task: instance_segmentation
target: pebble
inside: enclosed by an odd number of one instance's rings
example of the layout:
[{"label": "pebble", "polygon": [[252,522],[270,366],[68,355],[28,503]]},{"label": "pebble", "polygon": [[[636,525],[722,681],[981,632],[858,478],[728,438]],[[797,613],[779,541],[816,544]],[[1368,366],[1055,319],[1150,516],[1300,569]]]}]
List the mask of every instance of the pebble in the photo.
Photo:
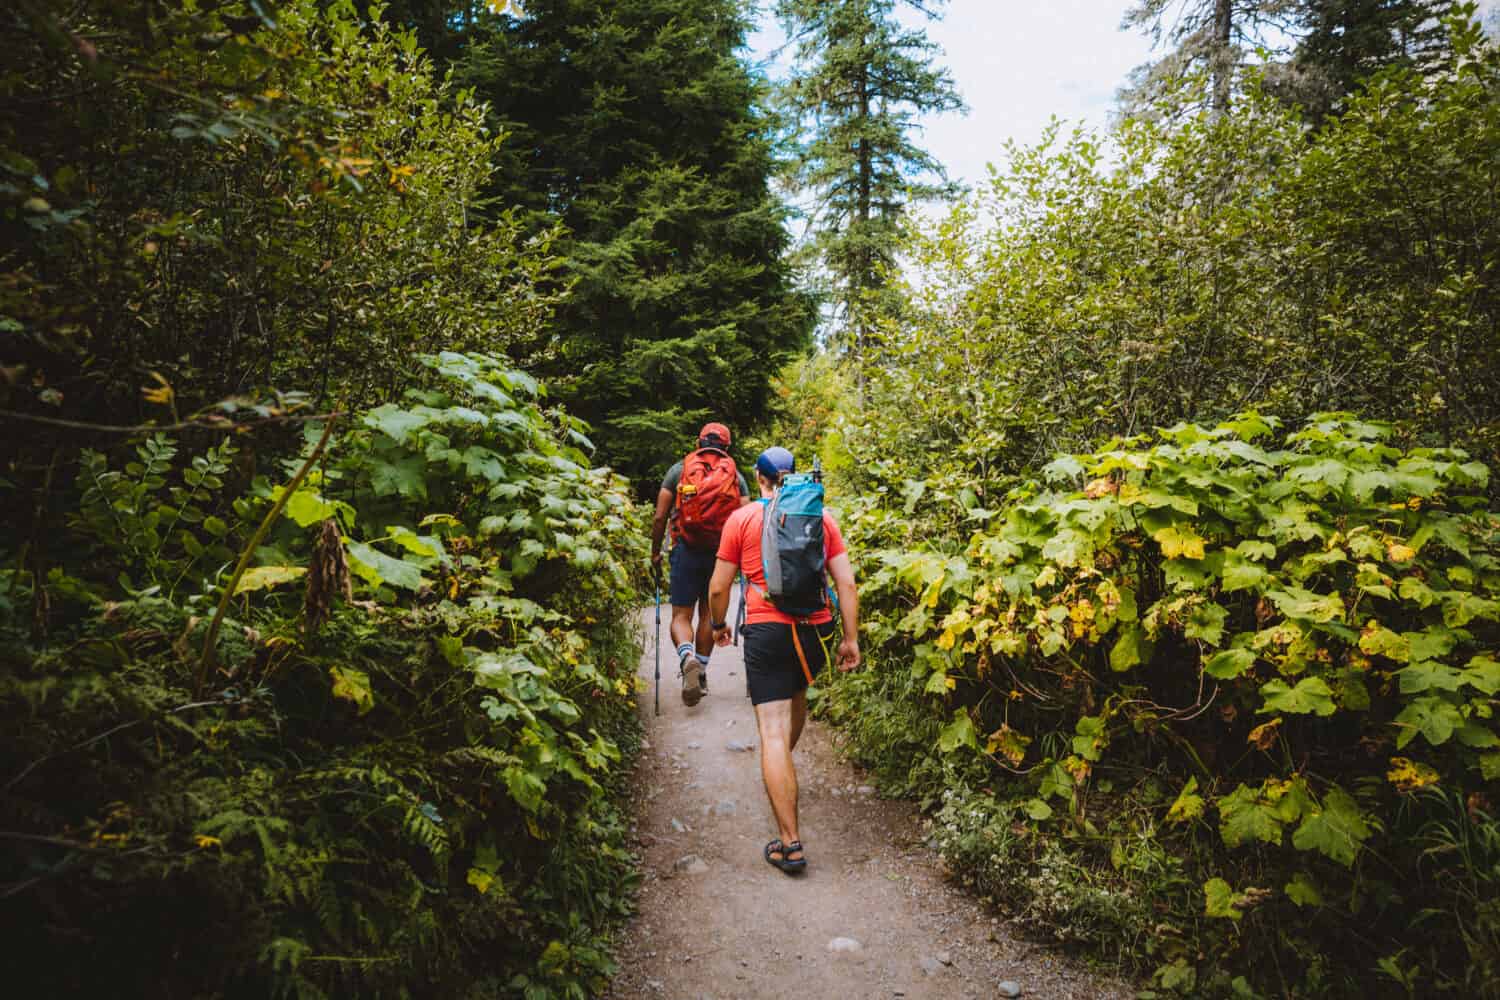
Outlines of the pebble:
[{"label": "pebble", "polygon": [[874,795],[876,792],[876,787],[869,785],[860,785],[857,789],[858,794],[866,796]]},{"label": "pebble", "polygon": [[652,745],[649,740],[643,738],[640,743],[641,749],[650,749]]},{"label": "pebble", "polygon": [[1013,981],[1001,981],[997,986],[997,991],[1000,997],[1011,998],[1019,997],[1022,992],[1020,985]]},{"label": "pebble", "polygon": [[671,820],[670,824],[673,830],[678,833],[683,833],[690,832],[691,828],[680,820],[674,817]]},{"label": "pebble", "polygon": [[951,955],[948,951],[940,951],[934,956],[936,960],[945,966],[951,966],[953,962]]},{"label": "pebble", "polygon": [[723,817],[735,815],[737,808],[736,803],[731,800],[722,800],[712,806],[704,806],[705,815],[711,813],[716,816]]},{"label": "pebble", "polygon": [[701,743],[697,741],[691,741],[686,744],[687,749],[697,749],[701,748]]},{"label": "pebble", "polygon": [[754,743],[748,743],[737,740],[731,740],[726,745],[726,749],[733,752],[749,752],[755,750],[756,746]]},{"label": "pebble", "polygon": [[694,854],[690,854],[681,858],[674,863],[674,871],[684,874],[695,875],[706,873],[709,869],[707,864],[698,856]]},{"label": "pebble", "polygon": [[935,975],[941,971],[944,966],[936,958],[929,956],[923,956],[919,961],[919,965],[924,974],[931,975]]},{"label": "pebble", "polygon": [[831,939],[827,946],[827,950],[834,953],[847,952],[856,952],[861,951],[863,946],[858,940],[847,937],[836,937]]},{"label": "pebble", "polygon": [[665,987],[661,981],[655,980],[648,980],[646,986],[654,992],[660,992],[664,991]]}]

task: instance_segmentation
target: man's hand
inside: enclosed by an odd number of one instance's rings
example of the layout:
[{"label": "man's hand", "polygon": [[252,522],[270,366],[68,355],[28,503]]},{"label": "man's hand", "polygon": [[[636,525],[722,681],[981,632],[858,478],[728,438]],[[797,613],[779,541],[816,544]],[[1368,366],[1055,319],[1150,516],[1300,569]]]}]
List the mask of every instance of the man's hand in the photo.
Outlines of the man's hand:
[{"label": "man's hand", "polygon": [[857,638],[852,635],[846,635],[837,648],[838,669],[842,672],[847,672],[855,669],[861,664],[861,655]]},{"label": "man's hand", "polygon": [[660,572],[662,560],[662,552],[658,550],[651,553],[650,560],[657,573]]},{"label": "man's hand", "polygon": [[732,636],[732,631],[731,626],[726,623],[722,627],[712,630],[713,639],[716,646],[725,647],[731,644]]}]

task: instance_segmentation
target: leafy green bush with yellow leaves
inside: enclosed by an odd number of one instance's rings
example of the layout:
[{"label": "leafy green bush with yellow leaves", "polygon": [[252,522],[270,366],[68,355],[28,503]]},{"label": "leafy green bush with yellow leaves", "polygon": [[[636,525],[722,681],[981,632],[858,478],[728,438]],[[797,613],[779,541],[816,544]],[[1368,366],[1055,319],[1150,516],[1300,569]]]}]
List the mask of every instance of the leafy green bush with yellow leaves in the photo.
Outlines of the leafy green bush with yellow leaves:
[{"label": "leafy green bush with yellow leaves", "polygon": [[[1500,774],[1500,518],[1487,508],[1488,470],[1455,448],[1399,448],[1388,426],[1326,413],[1288,434],[1273,419],[1247,413],[1212,428],[1184,424],[1055,461],[981,521],[963,552],[886,550],[869,585],[879,663],[903,677],[897,692],[927,717],[925,755],[948,769],[950,788],[1001,787],[1002,821],[967,822],[968,853],[982,869],[985,840],[1035,864],[1060,842],[1082,860],[1091,855],[1129,897],[1127,855],[1145,839],[1175,844],[1188,870],[1145,909],[1160,925],[1135,951],[1157,965],[1157,985],[1169,992],[1230,990],[1246,993],[1354,992],[1394,978],[1415,989],[1447,987],[1490,996],[1500,987],[1500,831],[1493,817]],[[988,874],[988,887],[1034,904],[1014,870]],[[858,689],[844,687],[829,699],[834,715],[849,715]],[[1143,915],[1138,904],[1118,908],[1122,938]]]}]

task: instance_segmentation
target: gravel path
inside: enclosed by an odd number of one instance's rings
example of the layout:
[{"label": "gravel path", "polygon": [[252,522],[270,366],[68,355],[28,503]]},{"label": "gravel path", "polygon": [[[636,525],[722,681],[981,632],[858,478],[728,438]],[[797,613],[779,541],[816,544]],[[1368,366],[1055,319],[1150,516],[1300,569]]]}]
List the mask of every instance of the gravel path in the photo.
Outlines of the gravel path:
[{"label": "gravel path", "polygon": [[[919,822],[910,804],[881,800],[835,752],[828,730],[813,721],[794,755],[801,788],[800,817],[810,867],[801,877],[788,877],[766,864],[760,851],[776,831],[759,776],[758,743],[739,648],[716,649],[710,669],[711,694],[692,709],[683,705],[663,608],[661,716],[653,717],[650,689],[641,699],[647,739],[636,774],[635,834],[645,873],[636,915],[616,948],[621,967],[606,997],[717,1000],[917,998],[990,998],[1016,995],[1043,998],[1129,998],[1134,991],[1064,957],[1012,936],[1006,926],[942,877],[937,856],[923,845]],[[655,615],[646,609],[647,643],[640,676],[653,683]]]}]

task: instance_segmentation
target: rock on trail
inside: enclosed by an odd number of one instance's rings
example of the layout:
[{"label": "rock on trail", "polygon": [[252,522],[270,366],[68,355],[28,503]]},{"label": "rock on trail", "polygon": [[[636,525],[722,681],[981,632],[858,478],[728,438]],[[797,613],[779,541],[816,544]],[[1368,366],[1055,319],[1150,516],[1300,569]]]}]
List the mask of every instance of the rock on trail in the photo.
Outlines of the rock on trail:
[{"label": "rock on trail", "polygon": [[[650,694],[640,700],[647,736],[634,778],[634,826],[644,869],[637,914],[616,942],[620,971],[604,996],[616,1000],[650,997],[666,1000],[813,1000],[817,998],[915,998],[949,1000],[1021,996],[1043,1000],[1124,1000],[1134,995],[1130,986],[1090,971],[1080,963],[1012,937],[1007,925],[943,878],[911,805],[882,799],[836,754],[827,729],[811,722],[795,755],[801,792],[801,831],[810,865],[802,876],[786,876],[763,861],[762,847],[777,834],[760,779],[757,737],[738,646],[715,650],[709,671],[711,693],[692,709],[682,705],[676,679],[663,670],[660,718],[653,717]],[[649,607],[643,616],[646,644],[640,675],[651,684],[654,660],[654,618]],[[663,656],[669,660],[671,642],[663,621]],[[741,738],[725,742],[730,727]]]}]

